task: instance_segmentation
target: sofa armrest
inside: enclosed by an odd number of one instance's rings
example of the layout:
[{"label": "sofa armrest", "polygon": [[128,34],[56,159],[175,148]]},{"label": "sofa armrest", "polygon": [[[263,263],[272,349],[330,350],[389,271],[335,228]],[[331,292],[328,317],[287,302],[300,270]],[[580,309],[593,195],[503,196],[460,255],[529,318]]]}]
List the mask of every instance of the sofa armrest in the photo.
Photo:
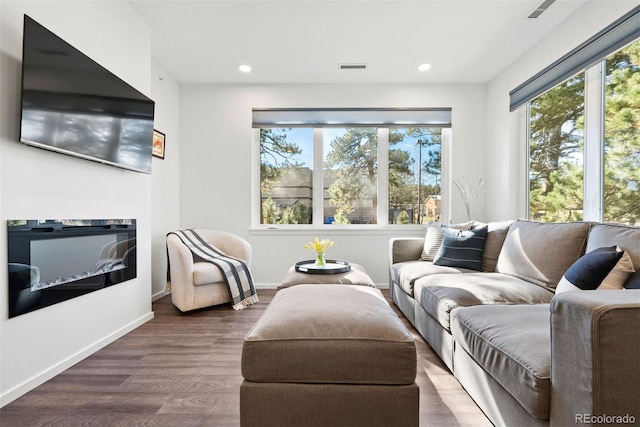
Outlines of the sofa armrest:
[{"label": "sofa armrest", "polygon": [[415,261],[420,259],[424,245],[424,238],[419,238],[391,238],[389,244],[389,259],[390,265],[395,263],[407,261]]},{"label": "sofa armrest", "polygon": [[633,417],[640,420],[640,408],[638,401],[640,390],[640,334],[637,329],[640,324],[640,290],[621,290],[617,291],[586,291],[561,293],[553,298],[550,306],[551,316],[551,424],[565,426],[581,424],[612,424],[611,420],[596,417]]}]

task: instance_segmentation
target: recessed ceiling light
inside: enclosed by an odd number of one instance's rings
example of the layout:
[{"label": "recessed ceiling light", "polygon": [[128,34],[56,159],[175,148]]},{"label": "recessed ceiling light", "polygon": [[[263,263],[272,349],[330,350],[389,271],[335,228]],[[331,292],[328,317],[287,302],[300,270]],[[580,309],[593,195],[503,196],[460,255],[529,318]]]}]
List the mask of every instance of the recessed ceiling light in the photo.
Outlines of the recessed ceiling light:
[{"label": "recessed ceiling light", "polygon": [[241,71],[243,73],[247,73],[251,72],[251,66],[245,64],[238,66],[239,71]]},{"label": "recessed ceiling light", "polygon": [[424,63],[420,65],[419,64],[418,69],[419,71],[424,72],[430,70],[431,66],[431,65],[427,63]]}]

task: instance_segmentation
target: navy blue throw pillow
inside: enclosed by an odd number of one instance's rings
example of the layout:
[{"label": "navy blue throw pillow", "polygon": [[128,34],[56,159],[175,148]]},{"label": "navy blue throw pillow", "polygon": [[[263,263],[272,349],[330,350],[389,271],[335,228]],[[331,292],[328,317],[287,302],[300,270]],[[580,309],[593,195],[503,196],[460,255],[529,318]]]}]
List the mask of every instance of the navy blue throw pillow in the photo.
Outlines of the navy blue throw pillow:
[{"label": "navy blue throw pillow", "polygon": [[604,247],[596,249],[586,254],[573,263],[565,273],[556,288],[556,294],[567,291],[584,290],[596,290],[611,271],[622,256],[624,252],[616,250],[616,246],[611,247]]},{"label": "navy blue throw pillow", "polygon": [[638,270],[632,275],[631,276],[624,285],[624,288],[629,289],[640,289],[640,270]]},{"label": "navy blue throw pillow", "polygon": [[482,271],[482,264],[484,248],[488,232],[488,227],[486,226],[472,230],[461,230],[450,228],[443,228],[443,241],[433,261],[433,265],[456,267]]}]

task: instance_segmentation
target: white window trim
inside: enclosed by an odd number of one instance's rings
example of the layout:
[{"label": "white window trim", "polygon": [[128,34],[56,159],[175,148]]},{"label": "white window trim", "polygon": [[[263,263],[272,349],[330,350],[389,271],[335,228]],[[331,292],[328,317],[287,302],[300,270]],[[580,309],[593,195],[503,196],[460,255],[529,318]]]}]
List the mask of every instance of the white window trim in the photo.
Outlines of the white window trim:
[{"label": "white window trim", "polygon": [[442,133],[441,160],[441,222],[450,224],[453,222],[452,217],[452,196],[453,180],[451,171],[453,162],[452,157],[453,148],[452,147],[453,140],[452,133],[452,128],[443,128]]},{"label": "white window trim", "polygon": [[378,201],[377,206],[377,218],[378,224],[388,224],[389,188],[388,184],[389,170],[389,128],[378,128],[378,135],[377,158],[378,165],[377,182]]},{"label": "white window trim", "polygon": [[[313,198],[313,227],[322,227],[324,218],[323,211],[324,188],[323,181],[323,173],[313,173],[312,179],[313,181],[313,188],[312,192]],[[322,171],[324,167],[323,162],[323,148],[324,130],[321,128],[313,128],[313,165],[314,171]],[[286,226],[295,227],[301,225],[287,224],[280,224],[279,226]],[[257,224],[260,223],[259,215]],[[260,200],[260,196],[258,196],[258,200]],[[263,226],[265,224],[259,224]]]},{"label": "white window trim", "polygon": [[605,62],[603,61],[587,69],[585,73],[584,150],[584,170],[583,221],[604,221],[604,125],[605,103],[604,85],[605,73]]},{"label": "white window trim", "polygon": [[[388,154],[389,142],[389,128],[378,126],[378,224],[348,224],[340,225],[323,223],[324,218],[322,202],[324,196],[323,191],[322,174],[313,173],[313,224],[260,224],[260,129],[253,128],[251,134],[252,155],[251,222],[250,233],[258,235],[265,234],[297,235],[317,231],[340,234],[361,234],[366,233],[395,235],[415,235],[416,231],[425,229],[428,224],[412,224],[406,225],[388,224],[388,188],[389,158]],[[451,156],[452,132],[451,128],[442,128],[441,166],[442,170],[441,189],[441,219],[450,218],[451,208]],[[323,170],[323,128],[314,128],[313,136],[314,142],[314,170]]]}]

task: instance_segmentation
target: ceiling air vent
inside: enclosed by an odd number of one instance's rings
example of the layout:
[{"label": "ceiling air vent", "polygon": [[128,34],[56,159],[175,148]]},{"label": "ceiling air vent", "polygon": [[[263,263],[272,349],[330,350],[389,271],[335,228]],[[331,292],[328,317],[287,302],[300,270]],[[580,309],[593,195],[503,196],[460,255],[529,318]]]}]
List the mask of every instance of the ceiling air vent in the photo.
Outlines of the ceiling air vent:
[{"label": "ceiling air vent", "polygon": [[339,69],[342,70],[366,70],[367,66],[367,64],[339,64]]},{"label": "ceiling air vent", "polygon": [[541,14],[549,8],[551,4],[552,4],[556,1],[554,0],[545,0],[527,17],[530,19],[534,19],[538,18]]}]

